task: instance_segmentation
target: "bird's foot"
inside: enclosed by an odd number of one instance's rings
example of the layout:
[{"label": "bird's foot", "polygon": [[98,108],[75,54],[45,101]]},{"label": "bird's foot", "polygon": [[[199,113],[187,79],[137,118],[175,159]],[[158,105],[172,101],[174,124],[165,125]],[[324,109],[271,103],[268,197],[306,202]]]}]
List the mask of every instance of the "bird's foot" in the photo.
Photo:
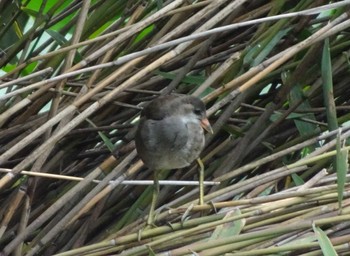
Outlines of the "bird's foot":
[{"label": "bird's foot", "polygon": [[168,225],[174,232],[175,230],[175,229],[172,223],[171,222],[167,222],[166,225]]},{"label": "bird's foot", "polygon": [[207,203],[211,206],[215,213],[217,213],[218,212],[216,207],[213,201],[209,201],[211,202]]},{"label": "bird's foot", "polygon": [[151,211],[148,216],[148,218],[146,224],[145,229],[149,229],[157,227],[157,224],[156,226],[155,221],[157,218],[158,213],[155,211]]},{"label": "bird's foot", "polygon": [[197,162],[199,166],[199,205],[204,205],[204,184],[203,186],[204,180],[204,165],[200,158],[197,158]]},{"label": "bird's foot", "polygon": [[142,238],[142,233],[147,230],[152,229],[158,227],[153,223],[146,223],[145,227],[141,228],[137,233],[137,241],[139,242],[141,241],[143,237]]},{"label": "bird's foot", "polygon": [[153,228],[157,228],[158,226],[156,224],[152,223],[147,223],[145,227],[145,230],[152,229]]},{"label": "bird's foot", "polygon": [[185,222],[185,221],[189,219],[189,214],[192,209],[193,209],[194,205],[192,204],[191,203],[184,213],[181,218],[181,225],[183,226]]}]

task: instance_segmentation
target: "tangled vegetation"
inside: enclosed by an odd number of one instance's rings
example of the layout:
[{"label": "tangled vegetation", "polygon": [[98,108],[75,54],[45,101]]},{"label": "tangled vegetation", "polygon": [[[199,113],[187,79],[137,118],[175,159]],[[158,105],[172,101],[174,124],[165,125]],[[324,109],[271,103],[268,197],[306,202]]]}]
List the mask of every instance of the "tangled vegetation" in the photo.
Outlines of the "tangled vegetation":
[{"label": "tangled vegetation", "polygon": [[[348,156],[350,80],[349,69],[350,39],[349,1],[302,0],[298,1],[239,0],[167,1],[117,0],[51,1],[17,0],[9,2],[1,1],[0,56],[0,255],[231,255],[350,255],[350,188],[347,160]],[[144,167],[135,150],[133,139],[141,108],[157,96],[171,93],[190,94],[203,98],[214,133],[206,135],[206,145],[201,157],[205,167],[205,180],[217,183],[205,186],[205,205],[198,205],[198,186],[186,186],[172,181],[198,181],[198,167],[196,163],[182,170],[162,172],[162,179],[174,184],[161,185],[155,227],[145,226],[153,187],[147,184],[137,185],[126,181],[152,180],[152,171]]]}]

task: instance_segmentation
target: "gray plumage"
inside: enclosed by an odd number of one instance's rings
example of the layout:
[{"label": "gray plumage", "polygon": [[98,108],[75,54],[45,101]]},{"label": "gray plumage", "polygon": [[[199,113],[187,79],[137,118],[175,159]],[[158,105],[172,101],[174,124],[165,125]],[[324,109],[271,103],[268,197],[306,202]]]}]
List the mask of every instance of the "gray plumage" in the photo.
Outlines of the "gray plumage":
[{"label": "gray plumage", "polygon": [[204,133],[201,125],[201,121],[206,118],[206,112],[204,103],[200,99],[190,96],[181,96],[169,95],[159,97],[146,106],[141,113],[141,119],[136,133],[135,142],[138,153],[145,165],[154,170],[183,168],[191,164],[194,160],[198,158],[204,147]]}]

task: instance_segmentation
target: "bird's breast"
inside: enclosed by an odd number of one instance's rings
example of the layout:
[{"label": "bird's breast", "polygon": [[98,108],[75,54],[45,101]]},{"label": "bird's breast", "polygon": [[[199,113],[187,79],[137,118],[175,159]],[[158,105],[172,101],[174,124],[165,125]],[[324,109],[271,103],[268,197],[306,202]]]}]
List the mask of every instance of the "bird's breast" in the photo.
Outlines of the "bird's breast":
[{"label": "bird's breast", "polygon": [[189,123],[187,124],[188,134],[189,134],[185,149],[183,150],[187,151],[189,161],[192,162],[199,157],[200,154],[204,147],[205,141],[204,132],[202,128],[199,123]]},{"label": "bird's breast", "polygon": [[179,117],[174,116],[159,121],[157,120],[143,120],[140,124],[137,134],[137,142],[136,144],[139,155],[147,166],[154,169],[174,169],[186,167],[191,164],[194,160],[198,158],[204,147],[204,133],[199,121],[187,118]]}]

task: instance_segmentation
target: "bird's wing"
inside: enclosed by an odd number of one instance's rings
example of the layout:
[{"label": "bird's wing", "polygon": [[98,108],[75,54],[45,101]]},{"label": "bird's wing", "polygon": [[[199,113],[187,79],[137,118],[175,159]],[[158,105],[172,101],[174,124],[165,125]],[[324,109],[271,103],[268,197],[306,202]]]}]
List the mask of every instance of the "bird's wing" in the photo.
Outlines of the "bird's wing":
[{"label": "bird's wing", "polygon": [[181,100],[181,97],[180,97],[176,95],[166,95],[158,98],[149,103],[143,110],[141,114],[143,116],[144,116],[148,119],[157,120],[161,120],[163,119],[167,116],[171,114],[171,112],[175,109],[172,109],[172,105],[177,101]]},{"label": "bird's wing", "polygon": [[143,121],[142,128],[140,131],[143,142],[145,146],[148,150],[167,151],[173,151],[180,150],[186,145],[188,138],[188,132],[186,124],[182,122],[178,118],[174,117],[168,117],[161,120],[150,120],[148,119]]}]

